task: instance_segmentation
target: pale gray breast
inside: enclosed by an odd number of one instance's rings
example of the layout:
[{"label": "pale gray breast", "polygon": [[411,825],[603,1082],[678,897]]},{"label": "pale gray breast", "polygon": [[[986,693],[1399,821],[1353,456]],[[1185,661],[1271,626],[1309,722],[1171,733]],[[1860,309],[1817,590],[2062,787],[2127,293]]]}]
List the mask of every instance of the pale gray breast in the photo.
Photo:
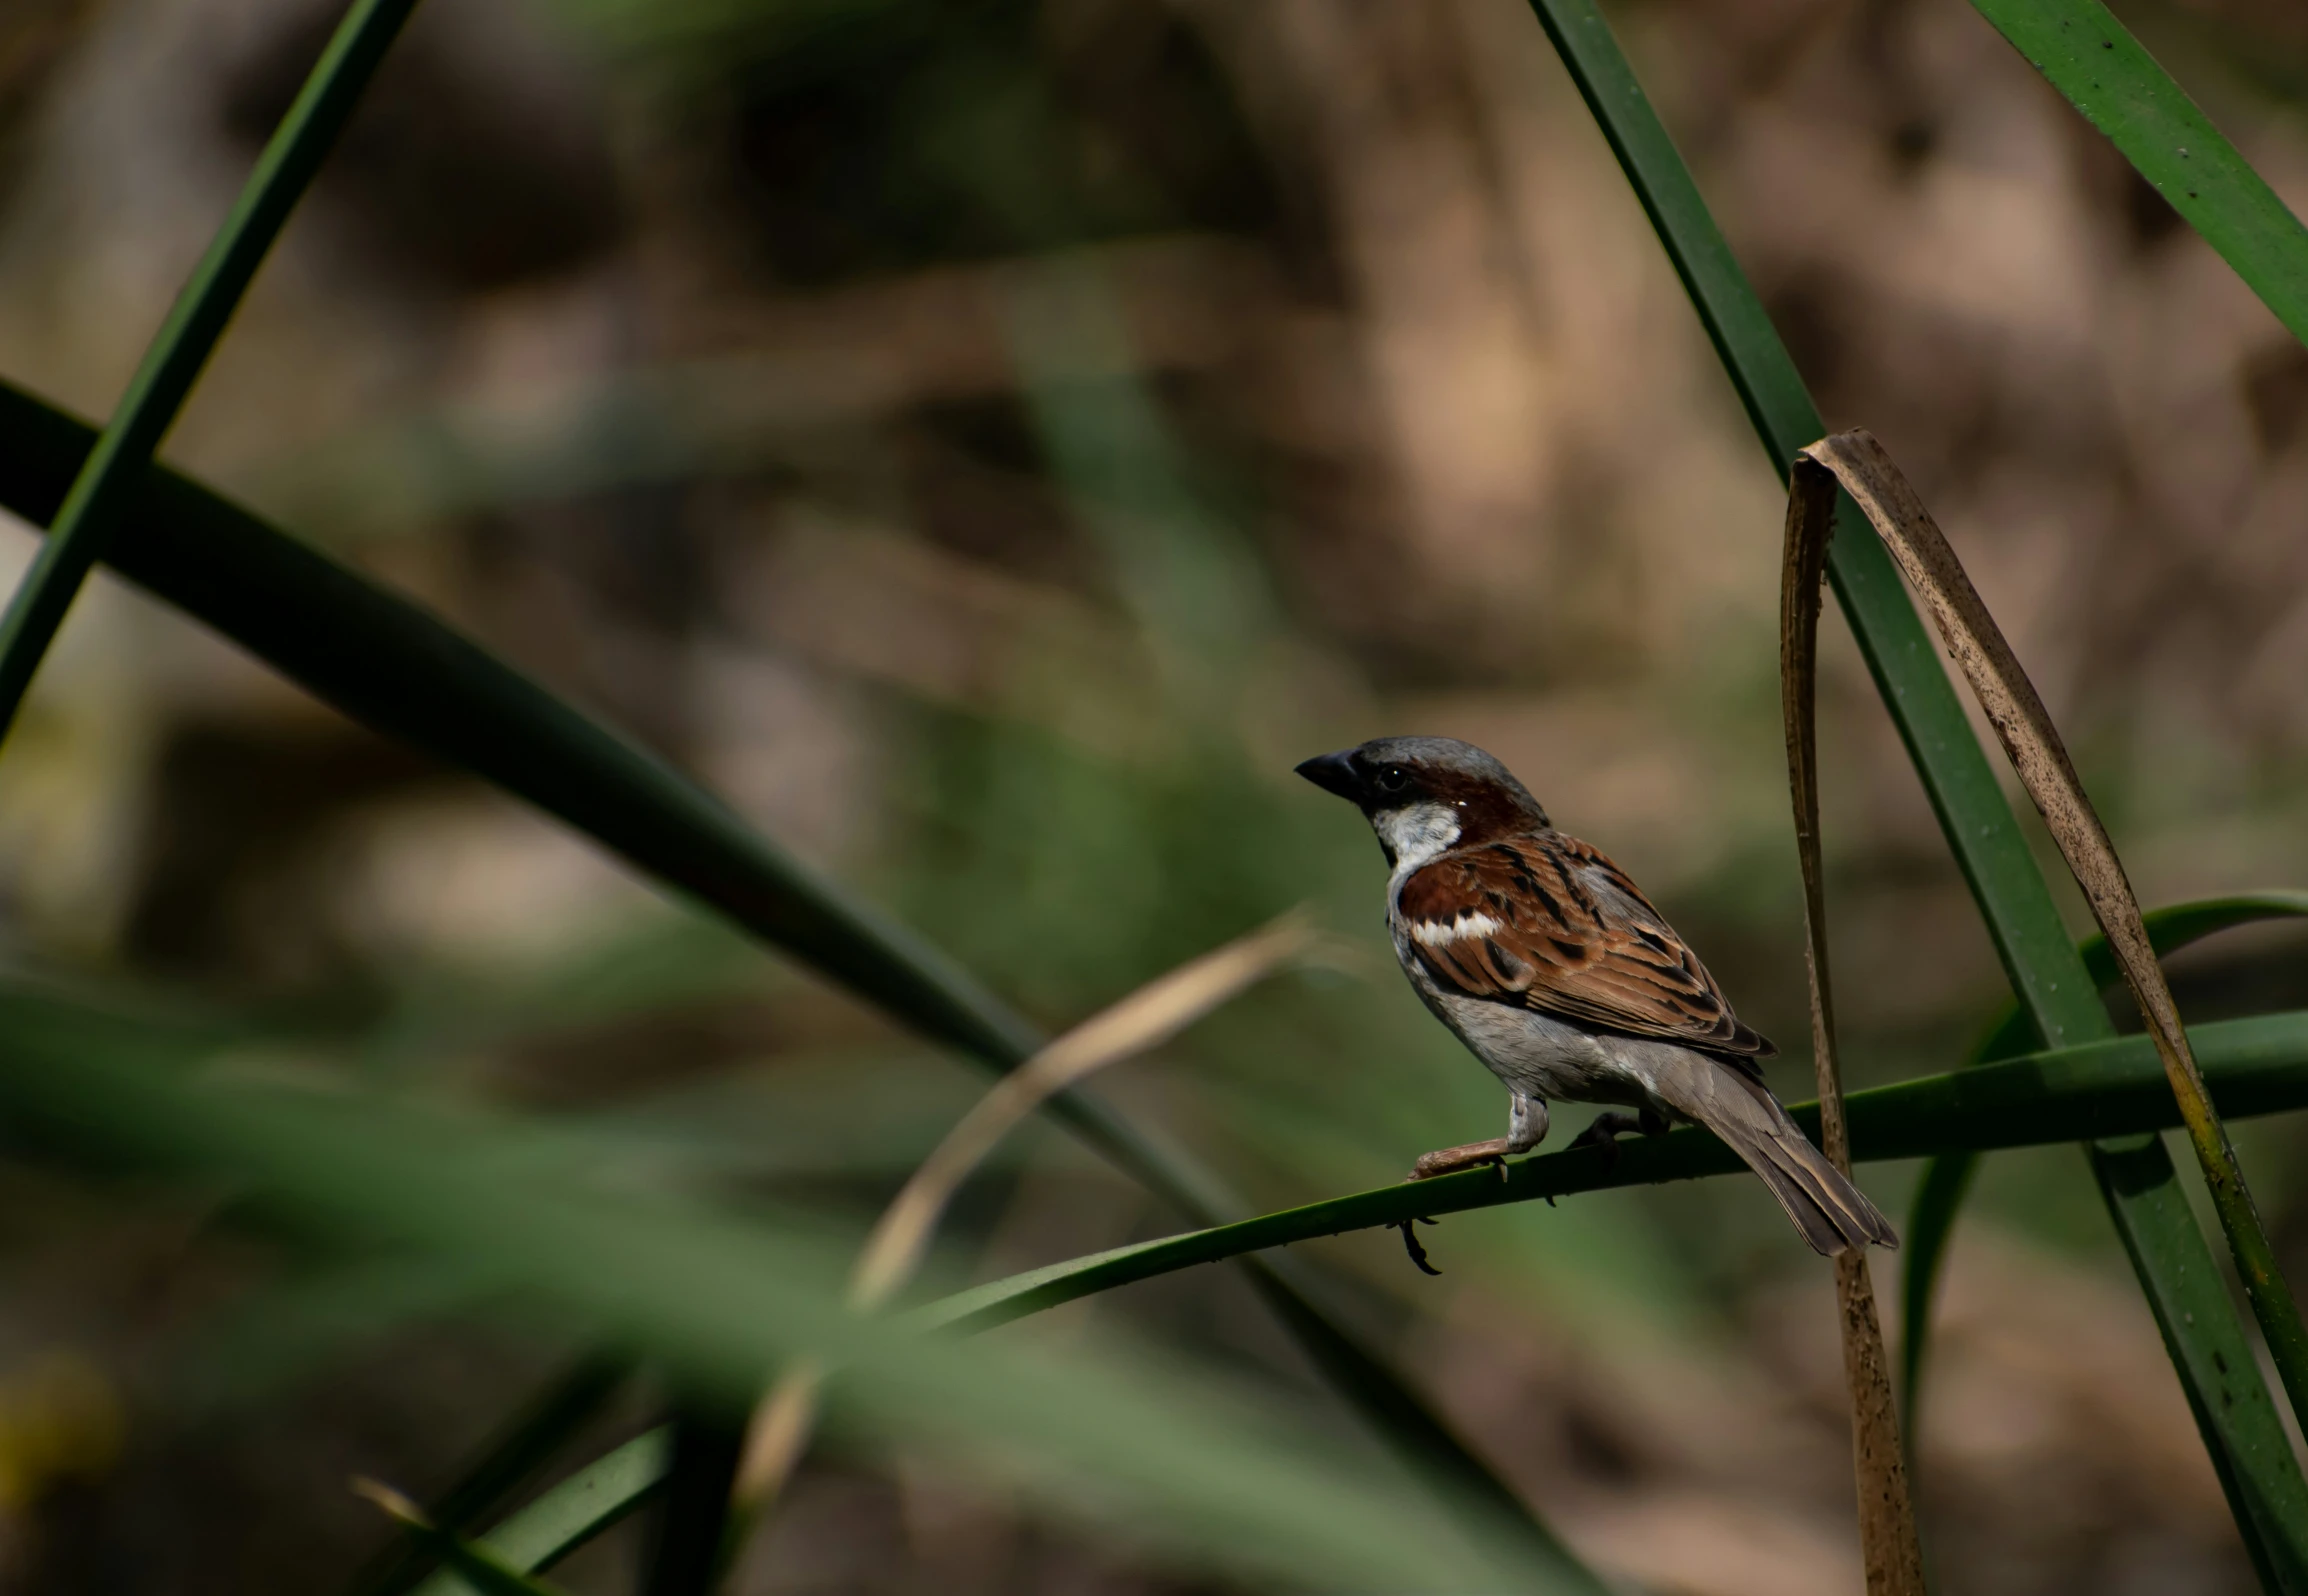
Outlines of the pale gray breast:
[{"label": "pale gray breast", "polygon": [[1541,1013],[1493,1001],[1446,993],[1439,995],[1439,1005],[1453,1029],[1504,1083],[1537,1097],[1560,1101],[1641,1104],[1646,1098],[1642,1087],[1603,1040],[1582,1028]]}]

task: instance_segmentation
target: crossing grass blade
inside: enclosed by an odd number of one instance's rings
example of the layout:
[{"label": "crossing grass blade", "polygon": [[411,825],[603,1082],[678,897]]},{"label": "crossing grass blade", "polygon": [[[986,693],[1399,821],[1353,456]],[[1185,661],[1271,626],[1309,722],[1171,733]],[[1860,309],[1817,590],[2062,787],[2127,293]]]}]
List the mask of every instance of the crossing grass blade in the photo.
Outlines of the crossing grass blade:
[{"label": "crossing grass blade", "polygon": [[[2033,856],[1892,563],[1845,497],[1838,499],[1837,532],[1827,554],[1827,576],[2039,1044],[2055,1048],[2104,1038],[2113,1031]],[[2086,1157],[2155,1318],[2255,1566],[2271,1589],[2308,1592],[2308,1491],[2282,1432],[2243,1325],[2159,1139],[2133,1145],[2093,1144]],[[1531,0],[1532,5],[1651,221],[1775,469],[1785,476],[1800,449],[1827,431],[1793,363],[1592,0]]]},{"label": "crossing grass blade", "polygon": [[2099,0],[1971,0],[1975,8],[2096,128],[2111,141],[2150,185],[2210,244],[2295,336],[2308,343],[2308,230],[2143,46]]},{"label": "crossing grass blade", "polygon": [[[1903,1239],[1902,1348],[1902,1401],[1912,1448],[1931,1333],[1933,1303],[1954,1224],[1977,1169],[1979,1153],[1966,1151],[1940,1154],[1929,1163],[1917,1187]],[[2275,890],[2192,901],[2149,912],[2144,918],[2151,944],[2159,955],[2168,954],[2226,929],[2278,919],[2308,917],[2308,892]],[[2016,1004],[2009,1004],[1970,1052],[1966,1065],[2005,1060],[2028,1051],[2033,1031]],[[2106,992],[2122,980],[2104,936],[2095,934],[2080,945],[2083,962],[2099,990]]]},{"label": "crossing grass blade", "polygon": [[[546,1461],[614,1394],[632,1372],[629,1359],[593,1354],[581,1360],[539,1394],[455,1484],[425,1510],[425,1516],[440,1532],[464,1535]],[[412,1539],[407,1546],[355,1586],[361,1596],[397,1596],[424,1581],[437,1560],[425,1545]],[[514,1565],[533,1572],[540,1564],[518,1562]],[[502,1545],[490,1548],[504,1555]]]},{"label": "crossing grass blade", "polygon": [[355,1481],[354,1491],[374,1502],[399,1525],[410,1543],[455,1571],[461,1581],[481,1596],[566,1596],[562,1591],[504,1562],[497,1555],[431,1523],[411,1499],[387,1486],[368,1480]]},{"label": "crossing grass blade", "polygon": [[[1013,1069],[1041,1046],[1039,1033],[947,957],[781,850],[658,758],[590,719],[426,613],[194,482],[157,466],[148,472],[104,556],[120,574],[214,629],[350,717],[489,781],[571,825],[637,868],[787,952],[904,1023],[994,1069]],[[1252,1262],[1253,1285],[1336,1389],[1406,1459],[1487,1515],[1507,1513],[1524,1525],[1531,1554],[1548,1565],[1570,1565],[1560,1541],[1387,1362],[1339,1323],[1304,1270],[1281,1258]],[[94,440],[92,428],[0,382],[0,504],[35,526],[48,522]],[[1051,1098],[1049,1111],[1105,1156],[1198,1224],[1215,1223],[1243,1209],[1209,1174],[1078,1087]]]},{"label": "crossing grass blade", "polygon": [[[476,1544],[511,1566],[532,1573],[543,1572],[654,1499],[663,1489],[670,1464],[672,1431],[662,1426],[630,1441],[564,1479],[524,1509],[490,1529]],[[442,1571],[417,1588],[417,1596],[461,1596],[472,1588],[452,1571]]]},{"label": "crossing grass blade", "polygon": [[250,179],[153,340],[106,428],[80,467],[55,516],[53,530],[0,616],[0,740],[5,740],[35,673],[76,595],[136,493],[153,454],[173,422],[289,214],[321,165],[416,0],[355,0],[258,160]]}]

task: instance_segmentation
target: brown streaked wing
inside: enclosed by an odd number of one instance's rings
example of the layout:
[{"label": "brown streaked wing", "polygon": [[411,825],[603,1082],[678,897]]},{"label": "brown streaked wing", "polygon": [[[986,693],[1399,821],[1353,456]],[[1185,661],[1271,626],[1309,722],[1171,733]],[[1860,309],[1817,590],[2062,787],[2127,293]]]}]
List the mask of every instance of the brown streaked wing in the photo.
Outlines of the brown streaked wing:
[{"label": "brown streaked wing", "polygon": [[1453,851],[1414,873],[1402,887],[1398,905],[1417,957],[1438,982],[1472,997],[1512,1003],[1616,1032],[1682,1044],[1739,1062],[1775,1052],[1770,1042],[1739,1022],[1712,976],[1622,870],[1590,845],[1552,831]]}]

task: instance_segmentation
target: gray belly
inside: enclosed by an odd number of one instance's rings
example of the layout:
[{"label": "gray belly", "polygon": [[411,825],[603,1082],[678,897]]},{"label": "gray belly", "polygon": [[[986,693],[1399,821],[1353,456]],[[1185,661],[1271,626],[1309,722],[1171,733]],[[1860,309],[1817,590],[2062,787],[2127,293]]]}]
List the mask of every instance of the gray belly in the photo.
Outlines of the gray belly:
[{"label": "gray belly", "polygon": [[1546,1100],[1643,1106],[1649,1099],[1644,1085],[1609,1041],[1551,1017],[1499,1003],[1432,991],[1425,993],[1436,1012],[1497,1077],[1511,1089]]}]

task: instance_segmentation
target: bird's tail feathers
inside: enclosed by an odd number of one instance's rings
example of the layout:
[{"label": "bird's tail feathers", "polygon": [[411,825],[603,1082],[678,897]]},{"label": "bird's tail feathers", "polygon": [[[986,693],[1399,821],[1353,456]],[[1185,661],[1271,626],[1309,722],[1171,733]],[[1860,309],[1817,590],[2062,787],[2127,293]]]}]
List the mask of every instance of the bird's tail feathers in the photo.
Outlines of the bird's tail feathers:
[{"label": "bird's tail feathers", "polygon": [[1767,1090],[1712,1062],[1691,1054],[1693,1065],[1704,1064],[1706,1075],[1680,1071],[1659,1081],[1660,1095],[1685,1116],[1706,1126],[1735,1151],[1763,1182],[1814,1251],[1828,1257],[1869,1243],[1896,1249],[1899,1238],[1886,1216],[1812,1144]]}]

